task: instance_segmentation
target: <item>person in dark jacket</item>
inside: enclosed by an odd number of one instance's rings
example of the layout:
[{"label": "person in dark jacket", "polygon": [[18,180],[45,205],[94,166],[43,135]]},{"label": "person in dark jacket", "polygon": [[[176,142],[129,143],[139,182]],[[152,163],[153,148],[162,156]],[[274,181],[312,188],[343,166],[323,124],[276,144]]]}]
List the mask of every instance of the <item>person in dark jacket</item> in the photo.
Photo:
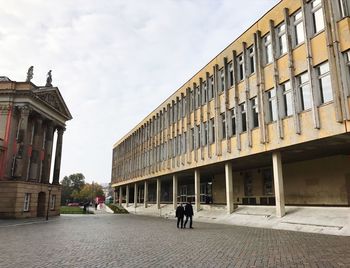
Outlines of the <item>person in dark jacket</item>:
[{"label": "person in dark jacket", "polygon": [[182,202],[181,205],[180,203],[176,210],[177,224],[177,228],[179,228],[179,224],[181,223],[181,228],[183,228],[184,211],[184,207],[182,206]]},{"label": "person in dark jacket", "polygon": [[188,221],[189,218],[190,220],[190,228],[194,228],[192,226],[192,216],[194,215],[193,210],[193,206],[192,208],[191,202],[187,202],[187,204],[185,206],[184,213],[186,217],[185,223],[184,224],[184,228],[186,228],[186,225]]}]

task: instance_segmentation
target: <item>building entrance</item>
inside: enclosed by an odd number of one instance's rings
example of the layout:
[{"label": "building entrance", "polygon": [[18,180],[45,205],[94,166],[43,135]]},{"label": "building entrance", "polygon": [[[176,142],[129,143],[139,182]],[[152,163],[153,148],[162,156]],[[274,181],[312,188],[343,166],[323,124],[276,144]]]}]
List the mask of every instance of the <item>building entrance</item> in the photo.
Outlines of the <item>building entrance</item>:
[{"label": "building entrance", "polygon": [[37,217],[44,217],[45,215],[46,196],[46,193],[44,192],[39,192],[38,196],[37,213]]}]

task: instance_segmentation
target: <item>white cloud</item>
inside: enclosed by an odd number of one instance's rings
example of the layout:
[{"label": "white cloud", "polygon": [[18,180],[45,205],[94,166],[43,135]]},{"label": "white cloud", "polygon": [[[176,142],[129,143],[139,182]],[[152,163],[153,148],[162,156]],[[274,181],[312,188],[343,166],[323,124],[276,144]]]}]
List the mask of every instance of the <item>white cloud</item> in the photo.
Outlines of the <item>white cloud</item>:
[{"label": "white cloud", "polygon": [[27,68],[34,64],[34,84],[44,85],[48,69],[53,69],[53,84],[59,87],[74,118],[67,125],[67,130],[64,136],[61,176],[81,171],[88,179],[107,183],[110,179],[112,145],[208,62],[277,2],[279,0],[252,0],[248,3],[229,0],[132,0],[126,1],[118,0],[110,1],[76,0],[49,1],[39,0],[0,0],[0,54],[0,73],[20,82],[25,79]]}]

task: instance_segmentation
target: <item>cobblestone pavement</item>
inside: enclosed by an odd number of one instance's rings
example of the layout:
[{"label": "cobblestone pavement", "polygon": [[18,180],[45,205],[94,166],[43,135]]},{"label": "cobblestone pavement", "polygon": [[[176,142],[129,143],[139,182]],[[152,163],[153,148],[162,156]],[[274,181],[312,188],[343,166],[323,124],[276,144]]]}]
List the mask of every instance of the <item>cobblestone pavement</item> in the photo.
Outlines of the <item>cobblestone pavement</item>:
[{"label": "cobblestone pavement", "polygon": [[194,229],[177,229],[175,220],[133,215],[100,215],[63,216],[54,218],[47,222],[43,221],[34,223],[20,224],[15,225],[2,223],[0,227],[0,267],[131,267],[304,267],[350,267],[350,237],[341,237],[326,235],[223,225],[201,223],[195,222]]}]

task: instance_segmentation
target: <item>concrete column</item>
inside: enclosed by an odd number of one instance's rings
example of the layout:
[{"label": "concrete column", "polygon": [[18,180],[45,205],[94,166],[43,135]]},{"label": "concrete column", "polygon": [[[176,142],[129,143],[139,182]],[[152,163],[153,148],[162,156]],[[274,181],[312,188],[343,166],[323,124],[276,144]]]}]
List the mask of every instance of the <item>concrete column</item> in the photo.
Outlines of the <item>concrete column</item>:
[{"label": "concrete column", "polygon": [[147,208],[148,202],[148,184],[146,180],[144,183],[144,207]]},{"label": "concrete column", "polygon": [[156,200],[157,208],[160,209],[160,205],[161,189],[161,183],[160,178],[157,178],[157,183],[156,196]]},{"label": "concrete column", "polygon": [[227,210],[228,214],[230,214],[234,211],[233,196],[233,183],[232,178],[233,180],[232,171],[232,164],[231,162],[227,162],[225,165],[225,174],[226,190],[226,194]]},{"label": "concrete column", "polygon": [[138,191],[137,187],[137,183],[135,183],[134,186],[134,206],[136,209],[137,205],[137,189]]},{"label": "concrete column", "polygon": [[129,203],[129,185],[126,185],[126,207],[128,207]]},{"label": "concrete column", "polygon": [[177,207],[177,203],[178,187],[178,180],[177,175],[173,175],[173,207],[175,211]]},{"label": "concrete column", "polygon": [[113,203],[116,204],[117,203],[116,199],[117,201],[117,188],[114,188],[114,194]]},{"label": "concrete column", "polygon": [[281,153],[279,152],[274,152],[272,156],[273,165],[274,185],[275,190],[276,210],[276,216],[279,217],[283,217],[285,214],[285,201],[284,196],[283,177],[282,166],[281,157]]},{"label": "concrete column", "polygon": [[56,151],[54,167],[53,182],[53,184],[59,184],[60,167],[61,163],[62,145],[63,139],[63,135],[64,129],[59,127],[58,132],[56,146]]},{"label": "concrete column", "polygon": [[122,186],[120,186],[119,189],[119,205],[122,205]]},{"label": "concrete column", "polygon": [[194,175],[195,185],[195,210],[198,212],[200,209],[200,173],[199,169],[195,169]]}]

